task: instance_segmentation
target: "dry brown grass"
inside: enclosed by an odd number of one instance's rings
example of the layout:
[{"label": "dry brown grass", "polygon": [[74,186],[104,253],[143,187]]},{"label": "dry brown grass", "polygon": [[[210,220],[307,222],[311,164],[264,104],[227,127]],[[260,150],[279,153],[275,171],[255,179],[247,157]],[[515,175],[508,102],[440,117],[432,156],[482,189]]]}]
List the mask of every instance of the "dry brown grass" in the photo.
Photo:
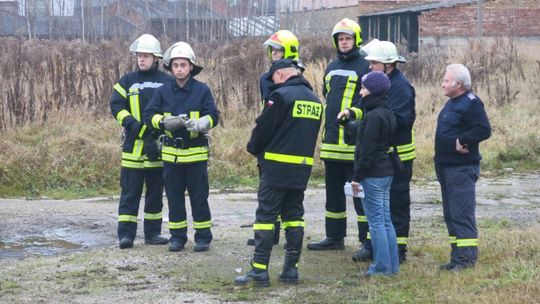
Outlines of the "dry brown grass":
[{"label": "dry brown grass", "polygon": [[[132,69],[135,61],[127,52],[127,45],[108,42],[98,45],[90,45],[79,42],[28,40],[19,40],[15,38],[0,38],[0,129],[4,133],[0,146],[8,156],[0,161],[0,179],[5,186],[0,195],[39,195],[57,188],[115,188],[120,150],[117,136],[120,131],[109,114],[109,100],[112,86],[122,74]],[[439,89],[446,64],[458,62],[466,64],[471,70],[476,93],[484,102],[493,127],[493,137],[482,144],[483,166],[488,169],[511,167],[523,169],[538,168],[540,161],[540,117],[540,62],[537,55],[540,51],[540,43],[532,43],[509,38],[472,41],[446,49],[429,48],[421,51],[421,55],[407,54],[409,62],[400,66],[416,88],[417,96],[416,103],[417,119],[415,124],[418,158],[415,164],[415,177],[432,176],[433,137],[438,112],[446,100]],[[259,77],[268,67],[261,39],[247,39],[226,44],[194,45],[201,64],[206,68],[198,78],[210,85],[222,114],[221,125],[212,132],[212,148],[211,175],[214,185],[227,187],[242,184],[253,184],[256,177],[255,161],[244,149],[256,117],[260,112]],[[305,76],[312,84],[316,93],[321,96],[324,69],[335,54],[332,45],[318,38],[301,39],[301,54],[307,68]],[[322,162],[316,162],[313,176],[320,178],[323,173]],[[90,172],[83,174],[66,174],[84,167]],[[71,148],[74,141],[76,147],[84,147],[83,152]],[[98,175],[111,177],[100,181]],[[57,160],[60,154],[65,160]]]}]

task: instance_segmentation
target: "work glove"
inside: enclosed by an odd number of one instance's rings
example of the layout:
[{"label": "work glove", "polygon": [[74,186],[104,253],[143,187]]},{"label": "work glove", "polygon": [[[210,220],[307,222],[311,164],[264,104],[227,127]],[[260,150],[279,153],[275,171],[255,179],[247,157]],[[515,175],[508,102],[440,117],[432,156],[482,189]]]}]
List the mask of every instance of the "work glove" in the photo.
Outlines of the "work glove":
[{"label": "work glove", "polygon": [[160,154],[159,148],[157,143],[156,141],[149,138],[150,139],[144,140],[144,143],[143,150],[147,157],[150,161],[155,161],[159,160]]},{"label": "work glove", "polygon": [[210,120],[208,116],[204,116],[199,119],[188,119],[186,123],[186,127],[188,131],[193,132],[207,132],[210,128]]},{"label": "work glove", "polygon": [[138,122],[136,119],[133,118],[126,122],[124,126],[127,133],[129,135],[132,137],[137,137],[139,132],[143,125],[143,124]]},{"label": "work glove", "polygon": [[167,131],[171,131],[172,132],[177,130],[181,128],[182,127],[186,126],[186,120],[185,116],[180,115],[178,116],[165,116],[162,121],[163,126]]}]

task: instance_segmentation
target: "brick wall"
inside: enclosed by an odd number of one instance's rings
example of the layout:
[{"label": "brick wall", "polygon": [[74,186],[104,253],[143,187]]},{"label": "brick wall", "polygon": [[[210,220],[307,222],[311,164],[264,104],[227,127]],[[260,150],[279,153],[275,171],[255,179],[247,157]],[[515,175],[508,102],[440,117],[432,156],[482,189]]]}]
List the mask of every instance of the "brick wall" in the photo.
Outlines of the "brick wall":
[{"label": "brick wall", "polygon": [[[485,4],[483,11],[482,34],[486,36],[506,35],[529,36],[540,36],[540,3],[532,0],[517,0],[513,4],[506,1],[493,1]],[[423,12],[419,17],[420,33],[420,37],[427,36],[437,37],[448,36],[472,36],[476,35],[477,27],[477,5],[461,5],[453,8],[447,8]]]},{"label": "brick wall", "polygon": [[431,3],[435,2],[439,2],[439,0],[358,0],[359,11],[359,15],[363,15],[378,12],[396,9],[404,7]]}]

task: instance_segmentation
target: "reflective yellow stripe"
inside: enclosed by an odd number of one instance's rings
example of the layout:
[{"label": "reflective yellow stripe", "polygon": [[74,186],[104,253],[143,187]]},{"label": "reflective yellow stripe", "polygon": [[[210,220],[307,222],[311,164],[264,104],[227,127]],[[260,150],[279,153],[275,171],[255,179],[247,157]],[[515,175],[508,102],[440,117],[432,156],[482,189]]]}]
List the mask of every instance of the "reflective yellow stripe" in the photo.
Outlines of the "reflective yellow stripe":
[{"label": "reflective yellow stripe", "polygon": [[123,159],[121,162],[121,166],[125,168],[139,169],[143,169],[144,167],[144,162],[142,162],[126,160]]},{"label": "reflective yellow stripe", "polygon": [[397,153],[402,161],[404,161],[411,160],[416,158],[416,151],[412,151],[412,152],[404,154]]},{"label": "reflective yellow stripe", "polygon": [[331,74],[327,74],[325,77],[325,83],[326,89],[327,93],[326,91],[326,96],[324,97],[327,97],[330,92],[330,83],[332,75]]},{"label": "reflective yellow stripe", "polygon": [[267,270],[267,265],[262,264],[258,263],[252,262],[252,267],[255,268],[265,270]]},{"label": "reflective yellow stripe", "polygon": [[457,243],[456,238],[455,236],[449,236],[448,239],[450,244],[455,244]]},{"label": "reflective yellow stripe", "polygon": [[131,115],[128,111],[124,109],[124,110],[119,111],[116,116],[116,120],[117,120],[119,124],[122,124],[123,120],[127,117]]},{"label": "reflective yellow stripe", "polygon": [[357,221],[360,222],[366,222],[367,224],[367,217],[364,215],[361,215],[357,216]]},{"label": "reflective yellow stripe", "polygon": [[[200,113],[197,111],[191,111],[190,114],[190,119],[195,119],[195,120],[199,119]],[[190,138],[194,138],[198,137],[199,133],[197,132],[190,132],[189,134]]]},{"label": "reflective yellow stripe", "polygon": [[157,114],[153,115],[151,120],[152,124],[152,126],[156,129],[160,129],[160,125],[159,124],[162,119],[164,116],[160,114]]},{"label": "reflective yellow stripe", "polygon": [[214,123],[213,119],[210,115],[206,115],[206,117],[208,117],[210,124],[210,128],[213,128],[214,127]]},{"label": "reflective yellow stripe", "polygon": [[163,167],[163,162],[161,161],[149,161],[146,159],[145,158],[143,167],[146,168],[158,168]]},{"label": "reflective yellow stripe", "polygon": [[129,101],[130,99],[130,103],[131,113],[137,121],[141,121],[139,98],[138,90],[136,87],[135,89],[131,89],[129,90],[130,96]]},{"label": "reflective yellow stripe", "polygon": [[118,83],[116,83],[113,87],[123,98],[127,98],[127,94],[125,89]]},{"label": "reflective yellow stripe", "polygon": [[397,244],[402,245],[407,245],[408,239],[408,237],[397,237]]},{"label": "reflective yellow stripe", "polygon": [[186,149],[175,148],[168,146],[163,146],[162,151],[162,160],[167,162],[178,163],[188,163],[204,161],[208,160],[208,147],[206,146],[198,147],[194,147]]},{"label": "reflective yellow stripe", "polygon": [[290,227],[305,227],[305,222],[303,221],[284,221],[282,225],[284,229]]},{"label": "reflective yellow stripe", "polygon": [[277,222],[281,222],[281,215],[278,215],[276,221]]},{"label": "reflective yellow stripe", "polygon": [[321,147],[321,150],[325,150],[333,152],[353,153],[353,155],[355,151],[355,147],[354,145],[338,144],[340,145],[336,144],[323,143]]},{"label": "reflective yellow stripe", "polygon": [[144,215],[144,219],[147,220],[162,220],[162,212],[156,213],[146,213],[145,211]]},{"label": "reflective yellow stripe", "polygon": [[347,215],[346,212],[340,212],[336,213],[328,211],[325,212],[325,216],[326,218],[339,219],[346,219]]},{"label": "reflective yellow stripe", "polygon": [[173,230],[176,229],[180,229],[187,228],[187,222],[185,219],[184,221],[176,222],[169,222],[169,226],[168,224],[169,229]]},{"label": "reflective yellow stripe", "polygon": [[343,160],[348,161],[354,161],[354,154],[348,154],[332,152],[323,151],[321,150],[320,154],[320,158],[323,159]]},{"label": "reflective yellow stripe", "polygon": [[198,222],[194,222],[194,228],[197,229],[201,229],[210,228],[212,226],[211,221],[212,220],[207,220],[209,221]]},{"label": "reflective yellow stripe", "polygon": [[367,232],[366,238],[367,240],[371,240],[371,236],[370,232]]},{"label": "reflective yellow stripe", "polygon": [[118,222],[137,222],[137,216],[121,214],[121,215],[118,216]]},{"label": "reflective yellow stripe", "polygon": [[264,159],[278,162],[296,164],[309,165],[313,165],[313,158],[311,157],[299,156],[283,154],[267,152],[265,152],[264,157]]},{"label": "reflective yellow stripe", "polygon": [[363,119],[363,110],[355,107],[351,107],[350,110],[352,110],[355,114],[355,118],[356,120],[360,120]]},{"label": "reflective yellow stripe", "polygon": [[146,124],[145,126],[144,124],[143,126],[139,132],[138,135],[139,138],[142,138],[147,128]]},{"label": "reflective yellow stripe", "polygon": [[274,223],[269,224],[261,223],[257,223],[253,224],[253,230],[273,230],[274,228]]},{"label": "reflective yellow stripe", "polygon": [[474,238],[476,239],[458,239],[456,240],[457,244],[457,247],[477,247],[478,245],[478,239]]}]

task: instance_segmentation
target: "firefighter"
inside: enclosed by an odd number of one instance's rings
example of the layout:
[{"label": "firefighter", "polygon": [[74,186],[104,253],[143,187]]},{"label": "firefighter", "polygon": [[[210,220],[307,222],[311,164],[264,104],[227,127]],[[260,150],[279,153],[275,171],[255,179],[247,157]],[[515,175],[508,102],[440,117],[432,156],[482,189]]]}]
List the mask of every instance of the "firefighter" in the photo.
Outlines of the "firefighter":
[{"label": "firefighter", "polygon": [[110,105],[112,115],[124,127],[123,138],[120,185],[121,191],[119,207],[118,226],[119,247],[123,249],[132,247],[136,234],[139,205],[144,184],[146,187],[144,213],[144,235],[146,244],[157,245],[166,244],[168,239],[160,236],[162,220],[163,194],[162,164],[156,141],[160,132],[144,124],[142,118],[142,113],[149,102],[155,90],[171,79],[167,74],[158,70],[159,60],[162,56],[160,42],[153,36],[145,33],[132,43],[129,50],[137,56],[137,71],[126,74],[114,85]]},{"label": "firefighter", "polygon": [[[272,35],[271,37],[264,42],[264,47],[265,45],[267,55],[270,61],[279,60],[285,58],[293,59],[298,63],[301,70],[303,69],[303,65],[299,62],[299,45],[298,40],[292,32],[285,30],[280,30]],[[263,111],[266,107],[266,103],[270,93],[270,87],[274,85],[271,78],[269,78],[269,71],[261,75],[259,83],[260,83],[261,100],[263,107]],[[281,218],[278,216],[275,226],[274,244],[279,244]],[[247,242],[248,245],[252,246],[255,244],[253,238],[249,238]]]},{"label": "firefighter", "polygon": [[273,63],[269,75],[274,83],[266,109],[256,120],[256,125],[247,146],[247,151],[257,157],[260,168],[260,179],[258,193],[258,207],[256,211],[256,221],[253,226],[255,235],[255,252],[251,264],[252,269],[244,275],[235,278],[235,284],[244,285],[253,282],[255,286],[269,286],[268,268],[272,248],[276,218],[281,214],[286,238],[286,251],[284,264],[279,280],[285,283],[295,284],[299,282],[298,265],[301,252],[305,225],[303,218],[304,210],[303,205],[304,193],[312,168],[314,152],[318,135],[322,113],[322,106],[309,83],[300,75],[296,62],[290,59],[281,59]]},{"label": "firefighter", "polygon": [[[321,159],[325,161],[326,209],[325,218],[326,238],[319,242],[308,243],[307,248],[311,250],[344,250],[344,240],[347,222],[346,213],[346,201],[344,191],[344,183],[352,179],[355,144],[346,144],[344,126],[337,121],[337,114],[346,108],[351,108],[351,119],[362,119],[362,111],[359,107],[361,97],[359,93],[361,87],[360,82],[362,76],[368,72],[369,64],[364,58],[366,54],[358,49],[362,43],[361,28],[357,23],[347,18],[337,23],[333,29],[332,35],[334,45],[337,49],[337,58],[329,64],[325,71],[323,93],[326,98],[324,130],[320,155]],[[365,240],[368,229],[367,220],[361,209],[361,198],[353,198],[354,204],[358,217],[359,239],[361,243]]]},{"label": "firefighter", "polygon": [[472,267],[476,264],[478,257],[478,232],[475,213],[476,205],[476,183],[479,177],[481,156],[479,150],[479,143],[491,137],[491,127],[481,99],[473,93],[470,72],[463,64],[449,64],[441,86],[444,95],[450,97],[438,114],[435,136],[435,172],[441,188],[444,218],[449,235],[451,250],[449,263],[441,265],[439,269],[455,272]]},{"label": "firefighter", "polygon": [[169,251],[179,251],[183,250],[187,241],[187,224],[185,202],[185,190],[189,193],[195,232],[194,239],[196,243],[193,250],[197,252],[208,250],[212,239],[211,226],[211,215],[208,203],[209,190],[207,164],[209,155],[208,136],[208,131],[217,125],[220,116],[211,92],[207,85],[193,78],[203,69],[196,62],[195,55],[190,45],[184,42],[176,42],[164,54],[165,67],[172,72],[174,79],[166,83],[156,91],[150,103],[144,112],[144,121],[155,128],[166,132],[161,138],[162,146],[161,156],[164,163],[164,184],[169,206],[169,230],[171,234]]},{"label": "firefighter", "polygon": [[[413,126],[416,117],[415,108],[415,91],[409,80],[405,77],[397,67],[397,63],[405,63],[406,61],[403,57],[398,55],[397,48],[391,41],[373,41],[366,50],[369,55],[365,57],[370,63],[370,70],[383,72],[389,77],[391,84],[388,94],[388,106],[394,111],[397,121],[397,126],[394,145],[396,145],[399,156],[404,166],[404,170],[396,173],[393,178],[390,191],[390,207],[391,217],[397,237],[400,263],[405,263],[410,224],[410,184],[412,176],[413,161],[416,157],[415,144]],[[356,261],[367,261],[373,259],[373,250],[369,236],[360,249],[353,254],[352,259]],[[347,110],[344,115],[348,115]]]}]

